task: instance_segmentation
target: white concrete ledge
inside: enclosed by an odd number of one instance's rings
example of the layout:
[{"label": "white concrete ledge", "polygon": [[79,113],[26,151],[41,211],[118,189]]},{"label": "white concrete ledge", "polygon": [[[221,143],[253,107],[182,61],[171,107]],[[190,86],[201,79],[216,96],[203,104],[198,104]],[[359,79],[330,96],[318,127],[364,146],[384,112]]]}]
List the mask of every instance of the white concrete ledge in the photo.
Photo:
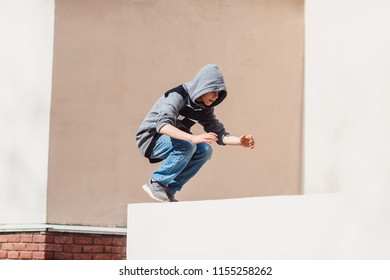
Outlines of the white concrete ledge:
[{"label": "white concrete ledge", "polygon": [[10,224],[4,225],[0,224],[0,232],[30,232],[45,231],[64,232],[81,233],[102,234],[125,235],[127,234],[127,229],[125,228],[106,227],[86,226],[67,225],[51,224]]},{"label": "white concrete ledge", "polygon": [[302,259],[390,259],[390,196],[381,194],[363,193],[365,194],[335,194],[267,197],[226,200],[171,203],[161,203],[128,204],[127,259]]}]

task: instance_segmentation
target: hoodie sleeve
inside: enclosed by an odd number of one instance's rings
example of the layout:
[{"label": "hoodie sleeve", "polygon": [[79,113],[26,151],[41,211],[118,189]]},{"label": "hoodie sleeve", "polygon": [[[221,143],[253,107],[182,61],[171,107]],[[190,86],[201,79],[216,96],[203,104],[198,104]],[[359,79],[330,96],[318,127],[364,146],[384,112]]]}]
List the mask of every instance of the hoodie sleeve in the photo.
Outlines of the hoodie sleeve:
[{"label": "hoodie sleeve", "polygon": [[223,124],[217,119],[214,113],[214,108],[210,108],[203,118],[199,120],[199,124],[201,124],[206,132],[213,132],[217,134],[218,135],[218,139],[217,143],[220,145],[224,145],[223,141],[223,137],[229,134],[225,129]]},{"label": "hoodie sleeve", "polygon": [[178,92],[173,92],[167,96],[163,96],[160,98],[157,115],[156,122],[156,131],[159,133],[160,130],[164,125],[169,124],[176,126],[176,120],[182,107],[185,105],[185,100]]}]

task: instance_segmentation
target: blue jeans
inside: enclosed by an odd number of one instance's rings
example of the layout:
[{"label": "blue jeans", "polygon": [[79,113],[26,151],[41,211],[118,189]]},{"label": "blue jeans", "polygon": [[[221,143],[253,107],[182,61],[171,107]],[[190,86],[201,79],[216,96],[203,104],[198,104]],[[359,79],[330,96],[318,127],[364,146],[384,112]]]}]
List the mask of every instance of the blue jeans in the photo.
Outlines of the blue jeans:
[{"label": "blue jeans", "polygon": [[190,142],[176,139],[170,137],[163,134],[157,141],[151,154],[152,158],[160,159],[164,159],[164,160],[158,169],[154,172],[152,174],[151,178],[166,186],[167,186],[167,192],[174,194],[182,189],[183,185],[188,182],[211,157],[212,153],[212,146],[206,143],[194,144]]}]

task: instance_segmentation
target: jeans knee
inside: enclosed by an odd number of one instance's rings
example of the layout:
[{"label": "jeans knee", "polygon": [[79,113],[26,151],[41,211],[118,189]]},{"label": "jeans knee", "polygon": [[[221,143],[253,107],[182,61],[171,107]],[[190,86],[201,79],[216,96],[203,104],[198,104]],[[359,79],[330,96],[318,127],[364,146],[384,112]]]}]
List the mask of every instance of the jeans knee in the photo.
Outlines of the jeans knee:
[{"label": "jeans knee", "polygon": [[182,151],[185,151],[191,154],[194,154],[197,149],[197,145],[187,141],[182,141],[180,144],[180,148],[178,148]]},{"label": "jeans knee", "polygon": [[206,143],[202,143],[197,145],[197,150],[196,152],[207,160],[211,158],[213,150],[211,145]]}]

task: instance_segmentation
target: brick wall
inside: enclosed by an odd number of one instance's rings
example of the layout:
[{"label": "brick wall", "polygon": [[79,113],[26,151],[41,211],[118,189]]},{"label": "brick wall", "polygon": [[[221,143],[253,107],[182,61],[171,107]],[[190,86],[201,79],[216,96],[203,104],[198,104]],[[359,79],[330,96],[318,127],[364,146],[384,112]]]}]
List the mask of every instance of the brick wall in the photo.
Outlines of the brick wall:
[{"label": "brick wall", "polygon": [[126,260],[126,235],[95,234],[87,233],[75,233],[51,231],[42,231],[38,232],[12,232],[0,233],[0,259],[52,260]]}]

